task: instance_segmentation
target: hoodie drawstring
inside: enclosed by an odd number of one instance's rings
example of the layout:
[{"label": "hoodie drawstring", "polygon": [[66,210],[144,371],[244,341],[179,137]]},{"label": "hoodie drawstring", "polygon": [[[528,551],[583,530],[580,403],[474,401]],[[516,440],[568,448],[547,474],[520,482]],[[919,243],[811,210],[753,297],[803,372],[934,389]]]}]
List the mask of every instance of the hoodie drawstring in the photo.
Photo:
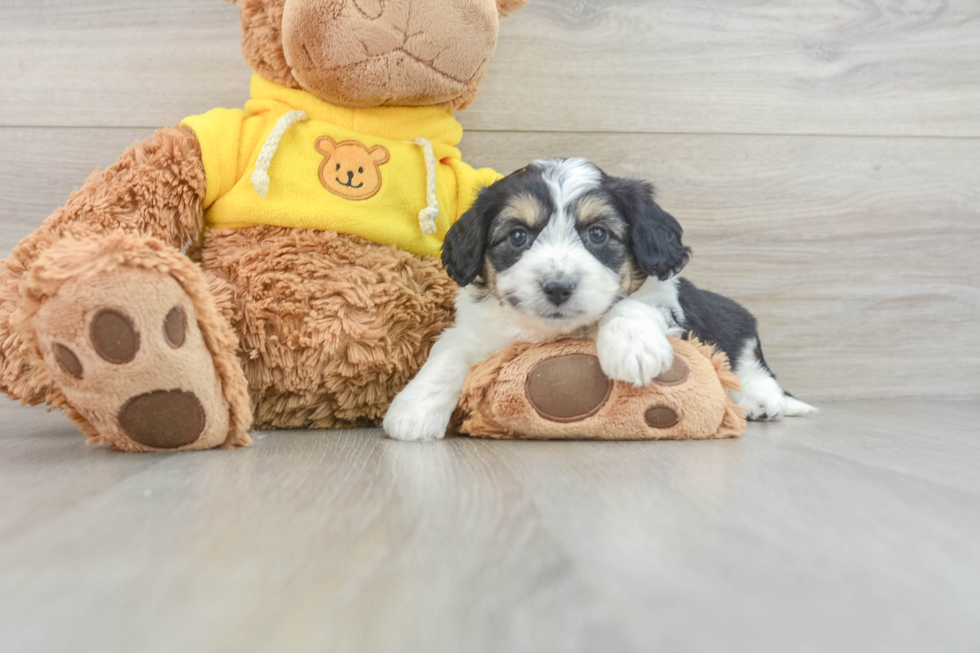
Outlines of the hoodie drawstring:
[{"label": "hoodie drawstring", "polygon": [[[257,158],[255,171],[250,179],[252,186],[260,197],[264,199],[268,196],[271,180],[268,172],[283,138],[290,128],[297,123],[309,120],[308,114],[300,109],[284,114],[276,123],[263,145]],[[431,141],[421,136],[409,142],[418,146],[423,150],[426,172],[426,207],[421,210],[418,217],[421,230],[424,236],[437,233],[437,220],[439,216],[439,205],[437,195],[437,161]]]},{"label": "hoodie drawstring", "polygon": [[268,171],[284,135],[295,124],[309,119],[307,113],[301,109],[284,114],[277,122],[270,133],[260,152],[256,164],[256,169],[251,178],[251,184],[261,198],[267,198],[271,182]]},{"label": "hoodie drawstring", "polygon": [[422,148],[424,154],[426,170],[426,196],[427,206],[419,214],[419,222],[423,235],[429,235],[437,233],[436,221],[439,216],[439,206],[437,196],[437,162],[432,144],[429,140],[419,136],[411,142]]}]

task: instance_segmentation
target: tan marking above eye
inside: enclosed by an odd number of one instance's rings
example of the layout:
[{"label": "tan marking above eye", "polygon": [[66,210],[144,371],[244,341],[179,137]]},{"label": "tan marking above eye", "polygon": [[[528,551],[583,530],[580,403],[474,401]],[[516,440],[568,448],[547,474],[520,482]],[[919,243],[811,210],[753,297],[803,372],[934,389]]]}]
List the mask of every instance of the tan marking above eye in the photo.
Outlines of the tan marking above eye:
[{"label": "tan marking above eye", "polygon": [[586,196],[579,201],[575,210],[576,216],[576,222],[580,224],[592,222],[604,216],[615,213],[613,207],[603,198],[595,196]]},{"label": "tan marking above eye", "polygon": [[510,218],[518,220],[531,227],[546,219],[545,211],[545,207],[538,198],[532,195],[524,193],[513,197],[508,203],[503,214]]}]

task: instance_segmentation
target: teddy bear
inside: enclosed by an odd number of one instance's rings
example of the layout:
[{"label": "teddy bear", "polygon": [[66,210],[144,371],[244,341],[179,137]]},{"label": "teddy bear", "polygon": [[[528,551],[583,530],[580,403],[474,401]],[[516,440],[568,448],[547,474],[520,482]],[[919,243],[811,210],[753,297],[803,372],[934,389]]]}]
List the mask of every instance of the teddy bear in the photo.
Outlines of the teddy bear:
[{"label": "teddy bear", "polygon": [[392,398],[418,370],[437,336],[451,320],[455,287],[438,260],[444,234],[498,173],[464,164],[457,147],[463,131],[453,114],[473,101],[495,50],[500,17],[523,6],[527,0],[239,0],[244,55],[253,71],[251,98],[243,109],[215,109],[161,130],[127,150],[112,167],[92,175],[68,201],[13,250],[0,269],[0,389],[21,403],[61,407],[93,444],[105,443],[124,451],[182,451],[246,446],[251,428],[332,428],[378,424]]}]

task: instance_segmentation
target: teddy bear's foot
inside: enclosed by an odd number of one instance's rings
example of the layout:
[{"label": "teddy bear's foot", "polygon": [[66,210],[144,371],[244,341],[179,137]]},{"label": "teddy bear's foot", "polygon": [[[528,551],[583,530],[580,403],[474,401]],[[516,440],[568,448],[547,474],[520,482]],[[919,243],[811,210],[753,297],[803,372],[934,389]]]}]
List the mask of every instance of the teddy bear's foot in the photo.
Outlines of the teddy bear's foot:
[{"label": "teddy bear's foot", "polygon": [[28,319],[23,326],[32,335],[54,384],[63,395],[69,414],[96,443],[107,442],[125,451],[177,451],[248,445],[248,402],[243,373],[234,358],[234,336],[219,314],[202,274],[186,257],[154,240],[118,234],[101,240],[61,242],[40,257],[25,286]]},{"label": "teddy bear's foot", "polygon": [[644,387],[610,379],[603,371],[594,342],[586,340],[563,340],[541,344],[517,343],[471,369],[452,426],[455,432],[482,437],[540,439],[712,439],[738,436],[746,426],[741,411],[731,400],[726,391],[739,387],[724,355],[701,343],[669,339],[674,351],[672,366]]}]

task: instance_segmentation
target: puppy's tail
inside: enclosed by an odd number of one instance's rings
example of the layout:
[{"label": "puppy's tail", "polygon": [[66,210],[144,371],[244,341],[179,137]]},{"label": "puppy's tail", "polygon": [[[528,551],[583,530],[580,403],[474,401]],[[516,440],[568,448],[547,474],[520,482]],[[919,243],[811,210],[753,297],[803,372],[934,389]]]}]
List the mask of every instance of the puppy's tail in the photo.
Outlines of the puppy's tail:
[{"label": "puppy's tail", "polygon": [[784,406],[783,415],[792,417],[812,415],[818,413],[820,409],[800,401],[784,390],[783,402]]}]

